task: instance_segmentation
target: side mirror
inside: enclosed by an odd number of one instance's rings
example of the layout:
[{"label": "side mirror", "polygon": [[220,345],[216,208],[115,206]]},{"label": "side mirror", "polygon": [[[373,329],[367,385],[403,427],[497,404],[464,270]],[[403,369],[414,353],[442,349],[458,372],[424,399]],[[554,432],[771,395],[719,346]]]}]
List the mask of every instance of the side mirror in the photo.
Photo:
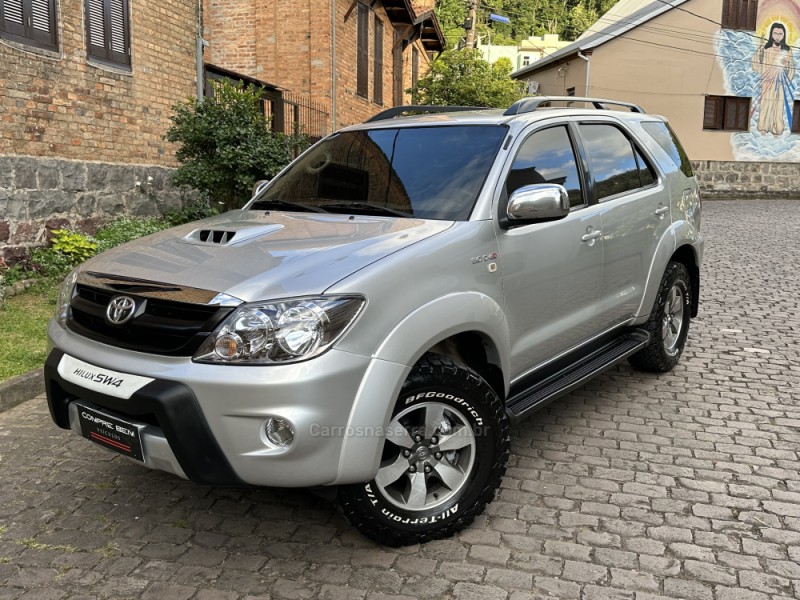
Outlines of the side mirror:
[{"label": "side mirror", "polygon": [[510,227],[531,223],[561,219],[570,213],[570,205],[567,191],[562,185],[554,184],[534,184],[524,186],[514,191],[511,195],[507,204],[505,226]]},{"label": "side mirror", "polygon": [[253,188],[253,192],[251,197],[254,197],[260,193],[269,182],[269,180],[264,179],[266,180],[260,180],[255,183]]}]

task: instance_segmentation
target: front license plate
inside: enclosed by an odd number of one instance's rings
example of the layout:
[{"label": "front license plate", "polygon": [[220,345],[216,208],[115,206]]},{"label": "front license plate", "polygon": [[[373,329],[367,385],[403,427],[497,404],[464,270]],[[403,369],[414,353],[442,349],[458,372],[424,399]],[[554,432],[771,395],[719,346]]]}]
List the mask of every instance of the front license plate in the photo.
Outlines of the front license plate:
[{"label": "front license plate", "polygon": [[144,426],[131,423],[112,415],[78,404],[79,423],[83,436],[99,445],[140,461],[144,461],[140,435],[140,429]]}]

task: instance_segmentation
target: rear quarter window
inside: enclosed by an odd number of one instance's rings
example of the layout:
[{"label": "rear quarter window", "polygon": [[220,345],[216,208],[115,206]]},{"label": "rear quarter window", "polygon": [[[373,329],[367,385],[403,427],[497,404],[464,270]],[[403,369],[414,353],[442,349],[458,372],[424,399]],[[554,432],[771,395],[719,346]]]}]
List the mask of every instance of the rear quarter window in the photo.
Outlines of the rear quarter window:
[{"label": "rear quarter window", "polygon": [[689,159],[674,132],[667,123],[658,121],[649,122],[641,122],[643,128],[669,156],[678,168],[688,177],[693,177],[693,172]]}]

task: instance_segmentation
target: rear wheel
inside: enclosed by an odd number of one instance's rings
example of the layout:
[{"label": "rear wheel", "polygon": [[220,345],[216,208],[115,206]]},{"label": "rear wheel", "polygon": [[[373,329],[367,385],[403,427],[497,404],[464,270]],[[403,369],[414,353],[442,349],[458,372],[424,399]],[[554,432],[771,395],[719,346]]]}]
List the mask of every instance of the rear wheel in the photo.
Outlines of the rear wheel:
[{"label": "rear wheel", "polygon": [[428,354],[415,366],[405,383],[388,428],[379,470],[371,482],[341,487],[338,494],[339,506],[350,522],[364,535],[386,545],[406,545],[449,536],[470,524],[493,498],[505,469],[509,451],[509,426],[503,405],[492,388],[476,372],[446,357]]},{"label": "rear wheel", "polygon": [[670,262],[665,270],[650,317],[645,326],[650,336],[650,341],[647,346],[629,358],[629,362],[636,368],[652,372],[668,372],[677,364],[683,351],[688,333],[691,309],[691,281],[688,270],[682,263]]}]

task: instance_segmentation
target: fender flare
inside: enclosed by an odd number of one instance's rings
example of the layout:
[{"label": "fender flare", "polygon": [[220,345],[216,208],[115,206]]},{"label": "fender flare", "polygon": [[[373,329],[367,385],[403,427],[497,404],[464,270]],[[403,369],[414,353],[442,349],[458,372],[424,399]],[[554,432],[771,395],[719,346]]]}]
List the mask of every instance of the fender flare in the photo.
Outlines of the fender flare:
[{"label": "fender flare", "polygon": [[659,241],[657,248],[650,265],[644,294],[635,314],[637,321],[648,318],[651,312],[663,274],[670,260],[680,246],[689,245],[694,253],[696,263],[699,264],[698,250],[694,247],[694,243],[700,238],[696,229],[686,221],[675,221],[666,231]]},{"label": "fender flare", "polygon": [[[494,344],[507,389],[509,384],[506,366],[510,352],[510,341],[505,313],[493,298],[478,292],[465,292],[444,296],[417,308],[396,325],[376,351],[362,380],[352,406],[341,450],[337,478],[332,484],[358,483],[372,479],[377,472],[384,441],[384,434],[402,386],[412,367],[426,351],[437,343],[458,333],[477,332],[488,338]],[[413,347],[408,341],[414,340]]]}]

